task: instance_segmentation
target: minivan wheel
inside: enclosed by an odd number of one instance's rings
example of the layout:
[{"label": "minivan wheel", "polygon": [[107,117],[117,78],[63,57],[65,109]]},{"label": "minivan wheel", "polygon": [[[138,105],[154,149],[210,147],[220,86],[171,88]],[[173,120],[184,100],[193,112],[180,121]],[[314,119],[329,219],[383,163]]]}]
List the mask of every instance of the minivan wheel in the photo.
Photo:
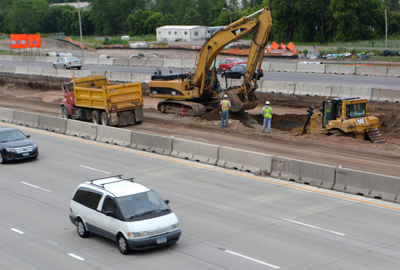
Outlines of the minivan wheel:
[{"label": "minivan wheel", "polygon": [[118,247],[121,253],[125,255],[129,254],[131,251],[131,250],[128,244],[126,239],[125,238],[121,233],[118,237]]},{"label": "minivan wheel", "polygon": [[80,237],[85,238],[87,238],[89,236],[90,232],[86,230],[85,226],[81,220],[78,220],[77,223],[77,231]]}]

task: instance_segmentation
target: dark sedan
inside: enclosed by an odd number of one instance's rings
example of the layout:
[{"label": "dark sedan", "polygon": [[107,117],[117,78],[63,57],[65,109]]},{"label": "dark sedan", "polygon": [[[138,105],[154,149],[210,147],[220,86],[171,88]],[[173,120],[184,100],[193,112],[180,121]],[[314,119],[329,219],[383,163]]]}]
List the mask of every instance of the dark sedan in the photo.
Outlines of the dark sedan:
[{"label": "dark sedan", "polygon": [[19,130],[15,128],[0,128],[0,165],[8,161],[23,159],[28,159],[26,158],[34,159],[38,157],[39,153],[37,144],[33,141],[29,139],[30,136],[23,133]]},{"label": "dark sedan", "polygon": [[[224,77],[234,79],[239,79],[243,80],[245,76],[247,64],[237,64],[221,74],[221,77],[224,78]],[[263,71],[261,68],[259,74],[257,78],[257,69],[253,77],[259,79],[263,77]]]}]

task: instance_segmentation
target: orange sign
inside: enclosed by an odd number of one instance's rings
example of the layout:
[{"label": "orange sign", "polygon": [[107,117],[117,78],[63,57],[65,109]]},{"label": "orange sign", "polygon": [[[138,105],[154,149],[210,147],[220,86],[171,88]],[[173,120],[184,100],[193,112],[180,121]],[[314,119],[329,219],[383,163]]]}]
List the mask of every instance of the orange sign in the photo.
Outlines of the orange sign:
[{"label": "orange sign", "polygon": [[272,49],[276,50],[279,49],[279,45],[274,41],[271,43]]},{"label": "orange sign", "polygon": [[27,48],[27,34],[10,34],[11,45],[11,49],[22,49]]},{"label": "orange sign", "polygon": [[32,34],[28,35],[28,44],[30,48],[34,48],[35,47],[40,48],[41,46],[41,35],[39,34]]},{"label": "orange sign", "polygon": [[287,46],[287,48],[293,52],[295,48],[295,46],[291,41]]}]

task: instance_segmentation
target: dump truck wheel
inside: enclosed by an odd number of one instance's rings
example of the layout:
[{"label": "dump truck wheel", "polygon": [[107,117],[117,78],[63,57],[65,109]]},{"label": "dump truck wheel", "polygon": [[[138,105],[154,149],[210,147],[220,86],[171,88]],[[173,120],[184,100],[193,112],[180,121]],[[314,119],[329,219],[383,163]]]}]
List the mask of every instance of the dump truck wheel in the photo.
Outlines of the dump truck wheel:
[{"label": "dump truck wheel", "polygon": [[109,121],[108,116],[106,112],[103,112],[101,115],[101,124],[105,126],[109,126]]},{"label": "dump truck wheel", "polygon": [[62,117],[65,119],[71,119],[71,116],[69,115],[68,108],[64,106],[62,108]]},{"label": "dump truck wheel", "polygon": [[96,110],[95,109],[92,113],[92,122],[95,124],[100,124],[101,122],[100,111]]}]

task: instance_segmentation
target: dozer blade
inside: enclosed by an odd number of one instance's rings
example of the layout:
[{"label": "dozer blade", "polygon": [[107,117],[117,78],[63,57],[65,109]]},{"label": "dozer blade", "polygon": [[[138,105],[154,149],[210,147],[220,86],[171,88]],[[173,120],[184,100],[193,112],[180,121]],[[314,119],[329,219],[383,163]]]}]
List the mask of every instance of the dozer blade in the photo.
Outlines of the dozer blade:
[{"label": "dozer blade", "polygon": [[231,107],[230,110],[234,112],[236,112],[254,109],[258,105],[258,101],[254,92],[249,94],[248,95],[248,101],[245,99],[243,93],[241,92],[241,88],[236,88],[232,89],[223,91],[228,95],[228,97],[231,103]]},{"label": "dozer blade", "polygon": [[369,138],[372,141],[370,142],[377,143],[386,143],[386,141],[380,133],[378,129],[376,128],[374,129],[373,129],[369,132],[367,132],[367,134]]}]

